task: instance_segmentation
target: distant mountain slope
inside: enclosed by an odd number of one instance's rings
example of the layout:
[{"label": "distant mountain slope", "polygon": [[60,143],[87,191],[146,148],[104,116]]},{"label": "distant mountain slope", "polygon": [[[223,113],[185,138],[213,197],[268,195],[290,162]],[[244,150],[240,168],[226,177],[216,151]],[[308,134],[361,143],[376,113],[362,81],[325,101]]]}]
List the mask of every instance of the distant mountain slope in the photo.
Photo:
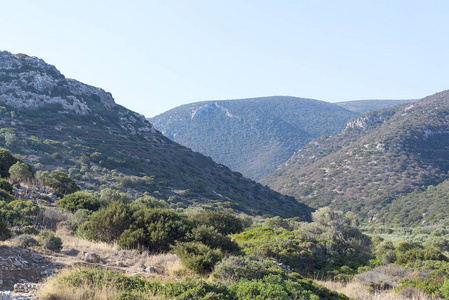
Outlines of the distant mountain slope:
[{"label": "distant mountain slope", "polygon": [[[314,207],[329,206],[358,212],[368,219],[374,217],[385,222],[408,223],[419,222],[423,220],[435,222],[449,216],[447,208],[438,214],[435,207],[443,208],[437,202],[446,198],[435,197],[425,202],[414,200],[434,194],[431,189],[422,194],[430,185],[437,185],[448,179],[449,163],[449,91],[444,91],[415,102],[366,114],[348,123],[347,128],[342,132],[329,137],[315,140],[302,149],[273,174],[265,178],[261,182],[280,192],[293,196]],[[403,216],[395,221],[390,209],[400,212]],[[413,218],[407,214],[412,211],[415,215],[422,214]],[[433,216],[428,220],[425,215]]]},{"label": "distant mountain slope", "polygon": [[145,193],[153,200],[163,200],[169,203],[170,207],[182,209],[190,205],[203,205],[229,208],[255,215],[264,214],[286,216],[298,216],[309,220],[309,209],[292,198],[281,195],[230,170],[225,166],[216,164],[211,159],[169,140],[159,132],[142,116],[115,103],[111,94],[97,88],[66,78],[54,67],[37,58],[24,55],[13,55],[8,52],[0,52],[0,146],[20,154],[38,170],[64,169],[86,189],[98,190],[110,187],[141,195]]},{"label": "distant mountain slope", "polygon": [[316,100],[281,96],[248,99],[198,102],[177,107],[153,118],[149,119],[164,135],[177,142],[213,158],[216,161],[255,180],[262,178],[275,170],[282,163],[292,156],[294,152],[316,137],[331,134],[342,130],[348,120],[357,114],[333,104]]},{"label": "distant mountain slope", "polygon": [[340,106],[350,111],[362,114],[369,112],[402,104],[409,103],[417,100],[355,100],[353,101],[336,102],[335,104]]}]

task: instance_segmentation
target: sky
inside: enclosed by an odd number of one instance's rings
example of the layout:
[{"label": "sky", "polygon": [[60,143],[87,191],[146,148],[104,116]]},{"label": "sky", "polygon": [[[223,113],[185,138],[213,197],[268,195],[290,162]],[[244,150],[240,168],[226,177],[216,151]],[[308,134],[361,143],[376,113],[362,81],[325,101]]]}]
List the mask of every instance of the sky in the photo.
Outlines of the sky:
[{"label": "sky", "polygon": [[220,0],[102,1],[18,0],[14,1],[2,1],[0,9],[0,50],[36,56],[55,66],[66,76],[111,92],[116,102],[147,117],[151,117],[180,105],[205,100],[220,100],[282,95],[316,99],[331,102],[366,99],[418,99],[449,88],[449,1],[406,1],[284,0]]}]

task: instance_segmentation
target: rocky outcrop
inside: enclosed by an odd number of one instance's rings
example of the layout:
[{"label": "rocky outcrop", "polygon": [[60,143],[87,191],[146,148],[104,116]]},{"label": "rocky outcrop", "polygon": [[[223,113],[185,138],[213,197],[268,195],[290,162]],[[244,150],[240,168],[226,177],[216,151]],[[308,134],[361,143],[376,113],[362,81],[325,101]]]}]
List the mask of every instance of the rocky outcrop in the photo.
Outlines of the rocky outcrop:
[{"label": "rocky outcrop", "polygon": [[347,123],[346,128],[346,129],[357,128],[364,130],[375,125],[384,123],[386,121],[391,118],[392,114],[393,116],[395,112],[394,110],[390,110],[390,111],[384,113],[380,112],[369,113],[369,114],[361,116]]},{"label": "rocky outcrop", "polygon": [[19,108],[29,108],[34,109],[52,105],[57,105],[60,113],[74,113],[80,115],[86,115],[92,112],[88,102],[94,102],[110,109],[116,105],[114,100],[111,94],[101,89],[81,83],[75,80],[67,79],[53,66],[38,58],[25,55],[14,55],[5,51],[0,53],[0,100],[7,105]]}]

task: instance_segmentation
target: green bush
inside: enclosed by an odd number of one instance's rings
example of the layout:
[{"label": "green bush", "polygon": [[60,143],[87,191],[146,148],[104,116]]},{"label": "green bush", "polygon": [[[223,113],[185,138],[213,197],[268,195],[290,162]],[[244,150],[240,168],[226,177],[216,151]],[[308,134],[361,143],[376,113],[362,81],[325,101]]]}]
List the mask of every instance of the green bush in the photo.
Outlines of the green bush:
[{"label": "green bush", "polygon": [[105,242],[111,242],[115,240],[127,229],[128,229],[133,222],[132,217],[134,211],[131,206],[119,202],[115,202],[107,207],[99,210],[93,214],[88,222],[82,228],[87,238]]},{"label": "green bush", "polygon": [[32,171],[31,166],[23,162],[18,161],[13,165],[9,168],[10,178],[14,181],[20,181],[27,182],[31,180],[33,176],[33,172]]},{"label": "green bush", "polygon": [[8,150],[1,148],[0,149],[0,176],[4,178],[5,178],[10,176],[9,171],[10,167],[16,163],[21,160],[13,156]]},{"label": "green bush", "polygon": [[27,225],[32,224],[38,222],[38,215],[40,211],[39,206],[29,201],[15,200],[8,203],[0,200],[0,215],[2,215],[6,222],[8,222],[11,226],[22,225]]},{"label": "green bush", "polygon": [[235,215],[229,212],[219,210],[219,211],[206,210],[197,215],[194,219],[198,225],[202,225],[211,226],[215,228],[218,232],[224,235],[232,234],[241,232],[244,228],[244,221]]},{"label": "green bush", "polygon": [[449,279],[445,277],[443,285],[441,286],[439,290],[441,294],[441,295],[447,299],[449,298]]},{"label": "green bush", "polygon": [[92,214],[92,211],[84,209],[78,209],[73,215],[71,219],[68,224],[68,225],[73,232],[75,232],[85,224],[89,219]]},{"label": "green bush", "polygon": [[67,210],[73,212],[78,209],[84,209],[92,211],[96,211],[100,208],[100,204],[96,197],[90,194],[82,192],[76,192],[71,194],[65,196],[65,197],[58,201],[58,205],[62,208]]},{"label": "green bush", "polygon": [[8,202],[10,202],[14,201],[14,197],[8,192],[0,188],[0,200]]},{"label": "green bush", "polygon": [[36,178],[40,184],[47,186],[53,189],[54,194],[60,197],[76,192],[80,190],[75,181],[66,174],[62,172],[57,171],[53,171],[50,173],[47,171],[38,171],[36,174]]},{"label": "green bush", "polygon": [[39,233],[38,238],[38,242],[40,246],[46,249],[57,251],[61,249],[62,249],[62,242],[61,238],[55,236],[53,232],[49,230],[43,230]]},{"label": "green bush", "polygon": [[25,248],[29,246],[33,246],[37,244],[37,242],[33,235],[27,234],[22,234],[15,237],[14,236],[13,242],[19,246]]},{"label": "green bush", "polygon": [[233,242],[229,236],[225,236],[220,233],[213,227],[204,225],[200,225],[199,227],[193,228],[191,232],[186,234],[186,239],[189,241],[200,242],[208,246],[213,249],[218,248],[224,252],[231,253],[237,253],[240,249],[238,245],[234,240]]},{"label": "green bush", "polygon": [[13,188],[11,184],[6,179],[0,178],[0,189],[2,189],[6,191],[7,193],[12,194],[13,192]]},{"label": "green bush", "polygon": [[271,218],[265,220],[265,226],[274,229],[282,229],[291,230],[293,229],[290,225],[288,221],[285,220],[278,216]]},{"label": "green bush", "polygon": [[213,249],[199,242],[177,242],[172,248],[183,264],[186,268],[195,272],[199,274],[206,274],[212,271],[215,264],[223,258],[223,254],[221,250],[217,249]]},{"label": "green bush", "polygon": [[33,235],[37,235],[39,232],[35,227],[28,225],[26,226],[25,227],[21,229],[21,233],[24,234]]},{"label": "green bush", "polygon": [[5,221],[1,215],[0,213],[0,240],[5,240],[11,237],[11,234],[9,230]]},{"label": "green bush", "polygon": [[261,260],[244,257],[230,256],[215,266],[213,277],[216,280],[223,281],[226,283],[235,283],[243,279],[251,280],[256,279],[261,279],[270,274],[286,276],[286,272],[275,262],[271,260]]},{"label": "green bush", "polygon": [[422,261],[432,260],[433,261],[447,261],[447,259],[439,250],[434,248],[430,248],[424,249],[414,248],[403,253],[399,252],[397,255],[397,258],[396,263],[403,265],[405,264],[414,262],[419,260]]},{"label": "green bush", "polygon": [[170,249],[170,245],[183,239],[192,226],[187,218],[171,210],[158,208],[151,209],[141,205],[131,204],[126,204],[115,202],[105,208],[94,213],[90,219],[83,228],[85,236],[90,239],[108,242],[117,240],[120,246],[124,248],[134,248],[143,247],[153,251],[165,251]]},{"label": "green bush", "polygon": [[229,288],[234,292],[236,298],[244,300],[257,299],[271,299],[288,300],[293,299],[316,300],[320,299],[319,297],[308,292],[302,287],[300,283],[290,280],[283,280],[281,276],[271,274],[266,276],[261,280],[251,280],[243,279]]}]

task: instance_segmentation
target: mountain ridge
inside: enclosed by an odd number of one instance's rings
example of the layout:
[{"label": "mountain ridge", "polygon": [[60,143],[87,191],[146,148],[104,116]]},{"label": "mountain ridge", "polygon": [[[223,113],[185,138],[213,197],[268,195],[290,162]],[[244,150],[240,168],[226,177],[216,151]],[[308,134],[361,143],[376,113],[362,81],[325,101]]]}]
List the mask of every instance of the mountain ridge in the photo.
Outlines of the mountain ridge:
[{"label": "mountain ridge", "polygon": [[174,209],[184,209],[188,207],[201,205],[228,208],[253,215],[270,215],[299,216],[305,220],[310,220],[310,210],[307,206],[297,203],[294,199],[277,193],[230,170],[225,166],[216,164],[209,158],[171,141],[154,128],[143,116],[116,104],[111,94],[99,88],[92,87],[72,79],[67,79],[53,66],[46,63],[41,59],[24,55],[14,55],[8,52],[0,52],[0,146],[19,154],[38,170],[53,170],[59,168],[67,172],[85,189],[98,191],[103,188],[112,188],[129,192],[138,196],[146,195],[156,200],[165,202]]},{"label": "mountain ridge", "polygon": [[[405,206],[398,203],[406,199],[406,194],[424,189],[431,185],[438,185],[448,178],[449,164],[447,158],[449,154],[449,146],[447,142],[449,135],[449,91],[443,91],[417,101],[365,114],[348,122],[346,129],[342,132],[328,137],[315,140],[302,149],[274,173],[260,181],[276,190],[301,200],[315,208],[329,205],[338,209],[350,210],[359,213],[367,220],[373,217],[389,223],[379,213],[388,211],[387,206]],[[414,222],[431,221],[422,217],[415,218]],[[400,222],[406,225],[409,221],[405,215]],[[425,215],[425,208],[421,210]]]},{"label": "mountain ridge", "polygon": [[277,166],[286,160],[297,150],[315,137],[332,133],[344,128],[345,122],[357,115],[339,106],[318,100],[284,96],[267,97],[212,101],[203,101],[182,105],[157,116],[149,119],[162,133],[171,139],[213,158],[217,162],[221,163],[254,179],[259,179],[275,170]]}]

